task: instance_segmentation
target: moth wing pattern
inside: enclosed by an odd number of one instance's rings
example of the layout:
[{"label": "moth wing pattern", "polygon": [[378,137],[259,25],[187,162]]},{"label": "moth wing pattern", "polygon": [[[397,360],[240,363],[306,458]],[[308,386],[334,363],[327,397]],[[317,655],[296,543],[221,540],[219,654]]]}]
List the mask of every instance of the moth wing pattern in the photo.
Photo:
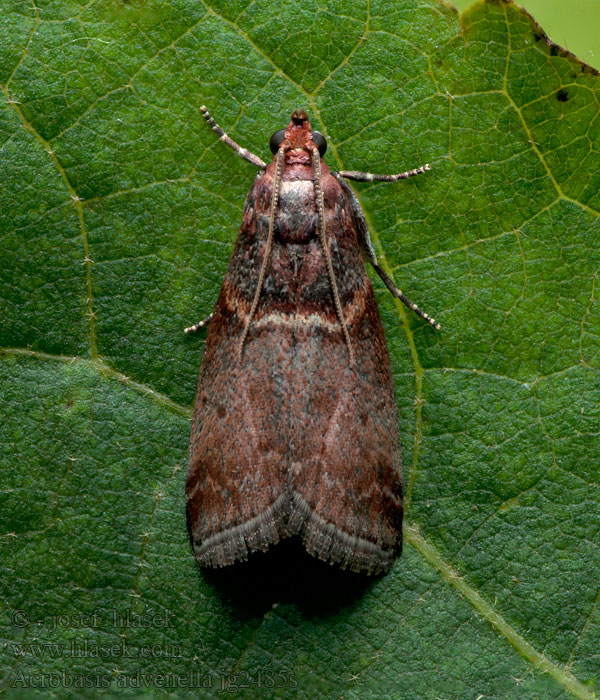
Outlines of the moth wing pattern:
[{"label": "moth wing pattern", "polygon": [[[270,410],[265,398],[276,393],[271,385],[276,380],[267,378],[257,382],[236,367],[238,337],[234,336],[220,342],[205,362],[194,415],[194,430],[191,443],[191,458],[195,467],[188,479],[188,520],[192,540],[200,563],[215,566],[223,566],[246,558],[249,551],[264,550],[280,539],[282,510],[285,506],[283,466],[285,462],[285,448],[270,438],[266,439]],[[270,353],[280,349],[262,346],[263,360],[268,360]]]},{"label": "moth wing pattern", "polygon": [[[245,265],[244,275],[256,279],[259,263],[253,186],[247,198],[240,232],[209,328],[198,383],[192,426],[189,469],[186,487],[188,529],[197,560],[204,565],[219,567],[247,558],[248,552],[263,550],[278,542],[285,532],[285,513],[287,509],[286,469],[286,446],[283,432],[273,429],[274,415],[283,402],[281,394],[286,357],[286,341],[266,332],[256,334],[245,348],[244,365],[239,362],[239,339],[243,330],[244,300],[238,288],[248,282],[234,273]],[[256,369],[248,373],[248,366]]]},{"label": "moth wing pattern", "polygon": [[[295,436],[294,462],[291,466],[293,475],[293,501],[292,530],[300,530],[307,551],[344,568],[375,573],[386,570],[402,549],[402,479],[396,403],[389,356],[372,286],[353,237],[365,235],[356,230],[356,218],[365,219],[353,191],[346,184],[337,194],[337,203],[330,195],[328,219],[335,227],[330,233],[332,255],[355,357],[353,366],[348,361],[348,351],[340,329],[297,337],[294,366],[290,433]],[[326,191],[336,192],[333,174],[324,177]],[[324,300],[323,315],[331,306],[331,300]],[[347,241],[346,254],[340,252]]]}]

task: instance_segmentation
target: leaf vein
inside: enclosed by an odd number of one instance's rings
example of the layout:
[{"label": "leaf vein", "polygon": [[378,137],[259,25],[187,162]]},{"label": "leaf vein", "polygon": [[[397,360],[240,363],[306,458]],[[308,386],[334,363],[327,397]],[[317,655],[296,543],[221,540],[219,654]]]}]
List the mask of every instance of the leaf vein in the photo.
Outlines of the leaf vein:
[{"label": "leaf vein", "polygon": [[509,644],[539,672],[548,674],[572,695],[581,700],[595,700],[594,694],[569,671],[548,659],[545,655],[538,651],[505,620],[488,601],[487,601],[456,572],[449,563],[444,560],[440,554],[420,533],[417,527],[406,525],[404,529],[405,541],[409,542],[440,574],[449,584],[453,586],[494,629],[498,634],[506,639]]}]

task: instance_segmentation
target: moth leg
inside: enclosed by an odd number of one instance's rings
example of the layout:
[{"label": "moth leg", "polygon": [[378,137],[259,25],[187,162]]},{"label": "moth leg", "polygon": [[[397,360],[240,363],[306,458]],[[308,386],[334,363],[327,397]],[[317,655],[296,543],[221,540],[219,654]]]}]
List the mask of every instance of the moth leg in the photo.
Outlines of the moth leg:
[{"label": "moth leg", "polygon": [[[441,325],[433,318],[421,309],[405,295],[403,293],[400,289],[396,287],[394,283],[391,279],[376,261],[376,259],[372,259],[368,256],[369,261],[386,286],[393,296],[399,299],[417,315],[424,319],[428,323],[437,330],[441,330]],[[368,244],[372,247],[370,239],[369,238]]]},{"label": "moth leg", "polygon": [[212,128],[219,136],[221,141],[222,141],[230,147],[242,158],[262,169],[266,169],[266,164],[262,159],[246,149],[242,147],[230,138],[226,133],[215,121],[209,113],[206,106],[202,105],[200,109],[203,116]]},{"label": "moth leg", "polygon": [[184,331],[187,334],[191,334],[196,332],[207,325],[208,325],[212,318],[213,318],[214,312],[211,314],[192,326],[185,328]]},{"label": "moth leg", "polygon": [[367,182],[379,181],[386,182],[393,182],[409,178],[423,173],[432,169],[429,164],[425,164],[425,165],[405,172],[394,174],[376,174],[357,171],[338,171],[340,176],[351,180]]},{"label": "moth leg", "polygon": [[[350,205],[353,222],[358,233],[359,242],[362,252],[384,283],[392,295],[400,300],[415,313],[437,330],[440,330],[441,326],[438,322],[421,309],[397,288],[395,284],[379,264],[371,241],[367,224],[363,213],[357,198],[351,187],[343,180],[344,174],[341,172],[337,173],[333,173],[347,195],[350,201]],[[378,176],[381,177],[395,177],[393,176]],[[417,174],[414,170],[409,172]]]}]

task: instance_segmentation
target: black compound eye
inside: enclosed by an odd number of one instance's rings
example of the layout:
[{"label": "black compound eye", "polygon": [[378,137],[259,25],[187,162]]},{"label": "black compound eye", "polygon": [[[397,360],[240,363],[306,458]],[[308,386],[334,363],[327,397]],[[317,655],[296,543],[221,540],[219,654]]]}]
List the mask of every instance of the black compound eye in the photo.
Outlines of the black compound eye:
[{"label": "black compound eye", "polygon": [[320,132],[316,131],[312,131],[312,139],[315,144],[318,148],[320,156],[323,157],[327,149],[327,145],[326,141],[324,137]]},{"label": "black compound eye", "polygon": [[284,140],[285,136],[286,129],[280,129],[273,133],[271,137],[269,146],[272,153],[274,154],[278,151],[279,147]]}]

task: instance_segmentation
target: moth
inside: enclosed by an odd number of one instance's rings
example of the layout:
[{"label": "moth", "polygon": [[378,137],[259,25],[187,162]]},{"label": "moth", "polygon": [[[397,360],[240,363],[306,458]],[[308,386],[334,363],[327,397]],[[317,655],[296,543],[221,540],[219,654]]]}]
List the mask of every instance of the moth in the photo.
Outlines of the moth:
[{"label": "moth", "polygon": [[[186,486],[188,530],[198,564],[218,568],[246,559],[251,551],[264,550],[289,536],[299,536],[309,554],[352,571],[376,574],[387,570],[402,548],[403,495],[396,401],[388,351],[374,293],[362,259],[368,260],[392,294],[437,329],[440,325],[409,300],[394,284],[377,261],[360,203],[345,180],[394,182],[429,171],[429,165],[389,176],[352,171],[331,172],[323,160],[327,145],[322,133],[312,130],[305,111],[295,111],[287,128],[276,131],[269,142],[274,157],[269,165],[231,139],[202,106],[201,113],[222,141],[259,169],[246,199],[238,237],[210,323],[201,365],[192,424],[189,466]],[[203,321],[185,330],[193,332],[207,322]]]}]

